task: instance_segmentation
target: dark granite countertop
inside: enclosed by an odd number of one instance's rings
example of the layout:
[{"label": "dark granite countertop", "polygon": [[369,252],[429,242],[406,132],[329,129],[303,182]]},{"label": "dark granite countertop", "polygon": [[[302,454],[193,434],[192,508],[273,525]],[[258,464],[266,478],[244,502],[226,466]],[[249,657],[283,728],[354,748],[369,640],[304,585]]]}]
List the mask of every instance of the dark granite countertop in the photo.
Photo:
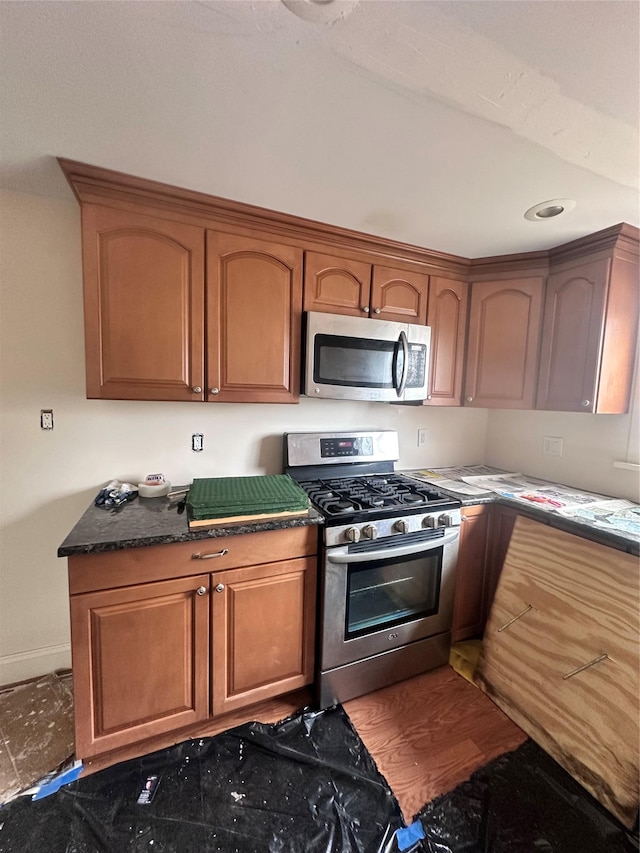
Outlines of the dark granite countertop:
[{"label": "dark granite countertop", "polygon": [[303,516],[267,519],[251,522],[222,523],[212,528],[189,529],[186,512],[178,513],[178,502],[165,497],[147,498],[138,497],[115,510],[90,505],[58,549],[58,556],[63,557],[154,545],[208,539],[240,534],[322,524],[324,518],[312,508]]},{"label": "dark granite countertop", "polygon": [[[435,481],[431,483],[435,490],[460,501],[463,507],[488,503],[508,506],[527,516],[556,528],[636,555],[640,555],[640,538],[631,533],[604,528],[584,519],[562,515],[552,508],[511,498],[489,491],[474,495],[465,494],[450,487],[445,488]],[[591,494],[583,490],[531,477],[527,477],[543,485],[568,489],[575,493]],[[416,477],[423,469],[410,469],[402,472]],[[500,469],[492,469],[496,474],[507,473]],[[448,469],[429,469],[435,472]],[[608,499],[613,501],[618,499],[609,496]],[[449,481],[456,479],[447,475]],[[460,479],[461,487],[464,482]]]}]

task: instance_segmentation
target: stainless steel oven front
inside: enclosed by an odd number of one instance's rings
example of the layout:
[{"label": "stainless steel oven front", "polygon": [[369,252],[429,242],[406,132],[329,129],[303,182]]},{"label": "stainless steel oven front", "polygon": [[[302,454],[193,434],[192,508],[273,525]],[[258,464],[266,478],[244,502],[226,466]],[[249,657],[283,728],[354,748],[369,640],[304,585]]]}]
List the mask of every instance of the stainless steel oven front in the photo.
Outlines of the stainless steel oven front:
[{"label": "stainless steel oven front", "polygon": [[[437,515],[433,515],[433,527],[422,517],[420,529],[397,536],[393,535],[393,518],[388,521],[390,535],[343,544],[330,544],[345,538],[340,528],[327,528],[322,571],[318,696],[320,707],[328,707],[446,663],[449,655],[460,518],[460,511],[456,509],[447,513],[448,526],[437,527]],[[385,523],[377,521],[377,529]]]}]

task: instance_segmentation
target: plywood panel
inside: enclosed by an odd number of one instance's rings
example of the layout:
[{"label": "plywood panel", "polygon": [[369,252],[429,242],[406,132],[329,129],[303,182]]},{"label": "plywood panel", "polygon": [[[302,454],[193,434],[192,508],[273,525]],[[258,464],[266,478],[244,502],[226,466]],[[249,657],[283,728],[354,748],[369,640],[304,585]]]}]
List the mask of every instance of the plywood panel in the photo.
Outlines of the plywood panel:
[{"label": "plywood panel", "polygon": [[485,633],[483,649],[476,676],[477,683],[522,728],[625,825],[632,827],[638,811],[639,753],[639,565],[636,557],[520,517],[515,527]]}]

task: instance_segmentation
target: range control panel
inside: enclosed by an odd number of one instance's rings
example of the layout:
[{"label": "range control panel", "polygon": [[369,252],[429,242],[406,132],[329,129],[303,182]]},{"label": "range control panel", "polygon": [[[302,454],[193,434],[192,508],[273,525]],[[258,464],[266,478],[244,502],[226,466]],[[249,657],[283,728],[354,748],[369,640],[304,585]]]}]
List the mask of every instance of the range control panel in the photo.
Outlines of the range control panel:
[{"label": "range control panel", "polygon": [[373,439],[369,436],[362,437],[344,437],[320,438],[320,452],[322,458],[351,457],[371,457],[373,454]]}]

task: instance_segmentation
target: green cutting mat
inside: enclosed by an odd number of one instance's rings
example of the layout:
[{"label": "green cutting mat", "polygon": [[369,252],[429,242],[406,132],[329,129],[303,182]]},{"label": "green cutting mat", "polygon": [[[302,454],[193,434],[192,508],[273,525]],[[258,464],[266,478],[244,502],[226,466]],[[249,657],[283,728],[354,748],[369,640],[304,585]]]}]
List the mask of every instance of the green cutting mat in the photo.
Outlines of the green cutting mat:
[{"label": "green cutting mat", "polygon": [[186,502],[190,518],[196,520],[231,517],[245,515],[300,511],[307,509],[310,504],[309,499],[305,492],[288,474],[243,477],[195,478],[189,490]]}]

